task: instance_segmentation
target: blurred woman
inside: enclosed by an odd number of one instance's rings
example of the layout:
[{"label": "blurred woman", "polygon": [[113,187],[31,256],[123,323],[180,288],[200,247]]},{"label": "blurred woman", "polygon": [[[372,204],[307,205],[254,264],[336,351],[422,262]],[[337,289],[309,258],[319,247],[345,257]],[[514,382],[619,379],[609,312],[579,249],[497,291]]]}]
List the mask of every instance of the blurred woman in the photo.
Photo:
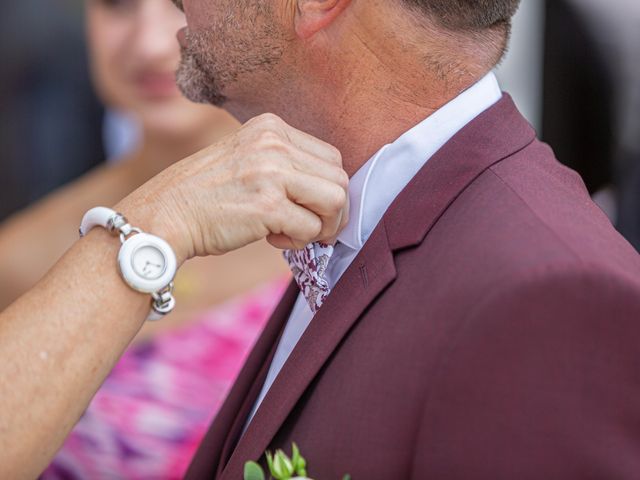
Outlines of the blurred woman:
[{"label": "blurred woman", "polygon": [[[43,478],[181,478],[195,448],[239,368],[254,339],[278,299],[287,267],[276,250],[263,241],[228,255],[195,260],[184,266],[176,279],[177,310],[159,323],[147,324],[104,385]],[[173,79],[180,52],[174,33],[185,24],[184,17],[170,2],[155,0],[88,0],[85,7],[93,77],[98,93],[109,108],[133,114],[141,129],[141,141],[135,151],[118,163],[100,167],[3,224],[0,230],[0,310],[33,285],[76,238],[77,226],[84,212],[95,205],[112,205],[173,162],[199,150],[234,130],[238,125],[225,111],[190,103],[181,96]]]}]

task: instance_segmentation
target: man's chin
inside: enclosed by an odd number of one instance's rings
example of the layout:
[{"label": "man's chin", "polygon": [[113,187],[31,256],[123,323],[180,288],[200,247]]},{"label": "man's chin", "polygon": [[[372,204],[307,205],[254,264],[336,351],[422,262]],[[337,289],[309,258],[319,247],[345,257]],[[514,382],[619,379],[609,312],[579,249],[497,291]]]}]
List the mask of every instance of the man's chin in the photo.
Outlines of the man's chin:
[{"label": "man's chin", "polygon": [[194,103],[207,104],[218,107],[222,107],[227,102],[227,98],[223,95],[217,93],[201,85],[195,85],[191,83],[184,84],[179,82],[178,86],[183,96]]},{"label": "man's chin", "polygon": [[227,99],[201,69],[199,69],[191,57],[184,57],[184,56],[176,74],[176,82],[182,94],[189,100],[196,103],[209,104],[220,107],[226,103]]}]

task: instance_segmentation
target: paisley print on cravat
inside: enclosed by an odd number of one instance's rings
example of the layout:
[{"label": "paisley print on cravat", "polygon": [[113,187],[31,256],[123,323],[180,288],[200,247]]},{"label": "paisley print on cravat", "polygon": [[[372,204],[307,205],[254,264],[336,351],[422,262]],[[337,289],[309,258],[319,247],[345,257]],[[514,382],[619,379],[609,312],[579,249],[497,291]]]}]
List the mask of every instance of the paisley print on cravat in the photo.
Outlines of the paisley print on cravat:
[{"label": "paisley print on cravat", "polygon": [[288,263],[293,273],[294,278],[301,291],[305,297],[310,308],[314,314],[319,310],[330,292],[330,287],[324,275],[334,250],[333,246],[322,243],[313,243],[300,250],[288,250],[284,252],[284,256]]}]

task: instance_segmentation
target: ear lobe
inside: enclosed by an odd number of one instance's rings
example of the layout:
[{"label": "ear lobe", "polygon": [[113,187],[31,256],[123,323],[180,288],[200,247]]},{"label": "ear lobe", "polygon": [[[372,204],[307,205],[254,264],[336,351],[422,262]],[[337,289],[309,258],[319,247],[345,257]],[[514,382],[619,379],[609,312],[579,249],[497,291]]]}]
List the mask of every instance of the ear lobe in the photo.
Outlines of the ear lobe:
[{"label": "ear lobe", "polygon": [[345,9],[351,2],[351,0],[297,0],[297,9],[295,19],[295,31],[299,38],[306,39],[311,37],[331,24]]}]

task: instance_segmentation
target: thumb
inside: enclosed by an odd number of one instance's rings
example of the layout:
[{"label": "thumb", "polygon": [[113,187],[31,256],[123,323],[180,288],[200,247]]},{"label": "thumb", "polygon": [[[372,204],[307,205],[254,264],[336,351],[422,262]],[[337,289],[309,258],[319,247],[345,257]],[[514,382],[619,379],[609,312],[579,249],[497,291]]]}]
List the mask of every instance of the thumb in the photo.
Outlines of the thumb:
[{"label": "thumb", "polygon": [[271,234],[267,236],[267,240],[269,244],[278,249],[285,250],[296,250],[303,249],[307,245],[304,241],[293,239],[285,235],[281,234]]}]

